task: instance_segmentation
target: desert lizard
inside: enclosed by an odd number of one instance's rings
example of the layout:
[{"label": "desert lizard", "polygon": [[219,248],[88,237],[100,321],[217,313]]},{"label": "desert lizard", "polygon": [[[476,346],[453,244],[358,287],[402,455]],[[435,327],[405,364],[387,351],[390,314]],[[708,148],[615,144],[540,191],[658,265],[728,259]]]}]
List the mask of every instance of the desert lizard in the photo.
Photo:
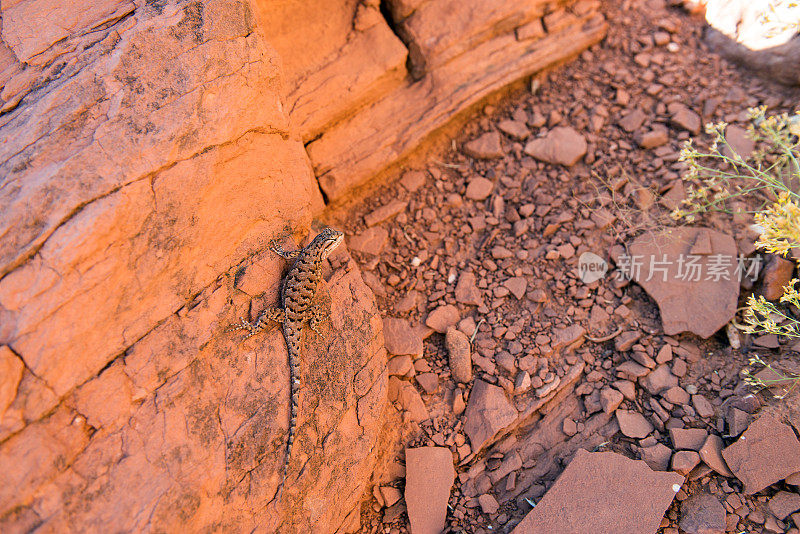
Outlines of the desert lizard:
[{"label": "desert lizard", "polygon": [[281,322],[287,346],[290,380],[290,419],[288,433],[286,454],[281,482],[279,488],[283,487],[288,471],[289,464],[296,427],[298,401],[300,344],[302,327],[306,321],[312,330],[318,333],[317,326],[321,319],[321,309],[313,301],[322,277],[322,263],[343,239],[343,233],[326,226],[305,248],[294,251],[284,251],[280,246],[273,242],[271,250],[282,257],[294,261],[284,280],[281,292],[281,307],[265,309],[253,324],[242,318],[229,329],[234,330],[248,330],[247,339],[266,327],[268,321]]}]

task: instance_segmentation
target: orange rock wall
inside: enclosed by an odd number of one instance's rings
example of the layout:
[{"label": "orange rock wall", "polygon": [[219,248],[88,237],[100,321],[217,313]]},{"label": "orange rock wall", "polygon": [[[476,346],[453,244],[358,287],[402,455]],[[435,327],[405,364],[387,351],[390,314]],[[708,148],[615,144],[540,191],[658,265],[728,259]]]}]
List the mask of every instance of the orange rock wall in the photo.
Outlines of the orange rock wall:
[{"label": "orange rock wall", "polygon": [[594,2],[404,0],[372,1],[103,0],[79,5],[38,0],[15,0],[0,4],[0,427],[0,531],[85,530],[263,529],[284,532],[350,532],[358,528],[359,504],[373,468],[386,397],[385,357],[380,322],[372,297],[345,249],[333,259],[325,296],[332,322],[321,338],[306,338],[298,436],[284,496],[274,501],[283,460],[288,416],[286,352],[278,329],[241,344],[224,327],[275,302],[284,263],[265,249],[270,239],[290,234],[299,241],[324,209],[324,198],[337,201],[403,156],[459,112],[505,84],[574,55],[601,38],[606,28]]}]

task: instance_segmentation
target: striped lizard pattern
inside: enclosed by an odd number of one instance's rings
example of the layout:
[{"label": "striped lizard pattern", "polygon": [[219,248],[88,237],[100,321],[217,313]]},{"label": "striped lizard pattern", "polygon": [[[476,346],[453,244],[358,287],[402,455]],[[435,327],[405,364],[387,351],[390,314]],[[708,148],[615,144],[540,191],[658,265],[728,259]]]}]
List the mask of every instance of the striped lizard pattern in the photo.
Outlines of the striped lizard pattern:
[{"label": "striped lizard pattern", "polygon": [[298,400],[300,343],[302,328],[306,322],[315,333],[319,333],[317,327],[322,318],[321,308],[313,302],[322,277],[322,264],[329,255],[343,240],[343,233],[326,226],[305,248],[294,251],[284,251],[275,241],[271,246],[271,250],[285,259],[294,260],[284,280],[281,292],[281,307],[265,309],[252,324],[243,318],[237,323],[231,326],[231,330],[247,330],[246,339],[265,329],[270,321],[281,323],[287,347],[290,378],[290,419],[288,433],[286,455],[280,487],[281,489],[286,478],[296,429]]}]

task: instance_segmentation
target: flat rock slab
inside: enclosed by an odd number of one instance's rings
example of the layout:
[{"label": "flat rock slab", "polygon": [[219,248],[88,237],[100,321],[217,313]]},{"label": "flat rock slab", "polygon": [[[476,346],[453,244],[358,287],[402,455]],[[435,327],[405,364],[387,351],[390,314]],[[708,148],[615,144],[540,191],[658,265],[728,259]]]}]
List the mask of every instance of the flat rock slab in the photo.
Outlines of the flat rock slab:
[{"label": "flat rock slab", "polygon": [[476,380],[471,391],[466,412],[466,420],[464,428],[469,438],[473,451],[479,451],[499,432],[515,421],[518,415],[517,411],[509,401],[501,387],[495,386],[481,380]]},{"label": "flat rock slab", "polygon": [[617,263],[618,267],[646,290],[659,306],[665,335],[673,335],[688,331],[707,339],[732,319],[736,310],[739,291],[739,280],[737,270],[737,247],[732,237],[712,229],[683,227],[655,233],[646,233],[636,238],[629,248],[628,256],[619,256]]},{"label": "flat rock slab", "polygon": [[440,534],[445,527],[446,513],[451,488],[455,479],[452,452],[446,447],[421,447],[406,449],[406,476],[405,497],[409,521],[414,534]]},{"label": "flat rock slab", "polygon": [[754,494],[800,470],[800,443],[791,428],[770,414],[764,414],[754,421],[738,440],[723,450],[722,455],[731,471],[744,485],[744,494]]},{"label": "flat rock slab", "polygon": [[682,476],[669,472],[654,472],[642,460],[632,460],[612,452],[591,452],[580,450],[556,482],[537,505],[514,530],[512,534],[602,534],[637,533],[656,532],[663,516],[684,480]]}]

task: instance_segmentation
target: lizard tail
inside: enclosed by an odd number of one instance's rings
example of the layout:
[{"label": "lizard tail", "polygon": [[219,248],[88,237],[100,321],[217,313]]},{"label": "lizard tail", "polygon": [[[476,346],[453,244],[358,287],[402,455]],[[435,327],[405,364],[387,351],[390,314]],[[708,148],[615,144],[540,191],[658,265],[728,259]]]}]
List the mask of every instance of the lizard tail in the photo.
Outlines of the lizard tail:
[{"label": "lizard tail", "polygon": [[290,387],[290,416],[287,441],[286,456],[283,472],[283,481],[287,477],[292,448],[295,436],[299,398],[298,392],[300,383],[299,376],[299,361],[297,347],[299,347],[300,341],[299,329],[293,328],[288,325],[285,331],[288,352]]}]

